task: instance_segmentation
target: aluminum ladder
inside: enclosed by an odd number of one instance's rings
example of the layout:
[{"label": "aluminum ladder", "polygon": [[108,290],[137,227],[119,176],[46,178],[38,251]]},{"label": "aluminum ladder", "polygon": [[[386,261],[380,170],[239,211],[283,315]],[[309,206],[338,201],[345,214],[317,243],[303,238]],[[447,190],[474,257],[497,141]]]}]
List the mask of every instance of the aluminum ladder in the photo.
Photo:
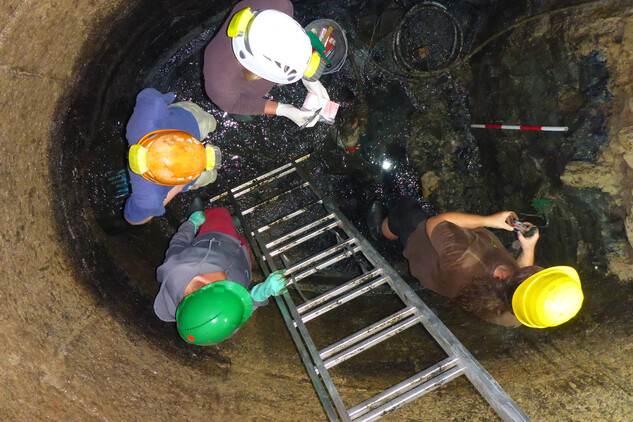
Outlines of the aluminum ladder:
[{"label": "aluminum ladder", "polygon": [[[232,189],[211,199],[212,203],[228,201],[239,221],[252,249],[266,275],[281,268],[287,268],[285,273],[290,279],[289,285],[295,288],[298,305],[289,292],[275,298],[292,338],[330,421],[374,421],[459,376],[464,374],[504,421],[530,421],[528,417],[410,287],[361,234],[331,201],[320,193],[311,177],[304,168],[309,154]],[[338,364],[411,327],[423,326],[445,352],[448,357],[367,400],[350,408],[346,407],[328,371]],[[319,351],[306,327],[306,323],[380,286],[388,286],[404,303],[403,309]],[[300,287],[300,281],[326,268],[353,258],[361,269],[361,274],[328,290],[308,299]],[[309,250],[316,239],[326,236],[334,243],[302,259],[294,260],[286,256],[300,245]],[[276,217],[269,221],[257,222],[259,216],[273,213]],[[294,221],[302,220],[298,227],[289,229]],[[357,260],[360,255],[369,265]]]}]

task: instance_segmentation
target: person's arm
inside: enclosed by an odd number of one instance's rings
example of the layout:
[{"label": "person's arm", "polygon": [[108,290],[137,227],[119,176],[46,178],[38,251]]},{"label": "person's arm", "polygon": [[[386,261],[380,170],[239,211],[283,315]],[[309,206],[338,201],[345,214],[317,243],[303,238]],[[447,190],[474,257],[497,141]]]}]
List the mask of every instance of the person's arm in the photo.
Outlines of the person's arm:
[{"label": "person's arm", "polygon": [[[173,199],[173,197],[183,190],[182,189],[187,185],[186,184],[178,185],[173,187],[168,193],[166,197],[163,202],[163,210],[160,215],[164,212],[164,206]],[[155,215],[152,215],[145,219],[141,221],[131,221],[125,214],[124,216],[125,220],[132,225],[142,225],[150,221]],[[151,214],[156,211],[150,211]]]},{"label": "person's arm", "polygon": [[488,216],[484,216],[453,212],[442,213],[428,219],[426,225],[426,230],[429,237],[436,226],[443,221],[447,221],[464,228],[474,229],[482,227],[502,229],[510,231],[514,229],[507,223],[507,219],[511,216],[517,217],[513,211],[503,211]]},{"label": "person's arm", "polygon": [[277,107],[278,107],[278,103],[273,101],[268,100],[265,105],[265,109],[264,114],[269,115],[276,115]]},{"label": "person's arm", "polygon": [[178,254],[191,245],[197,231],[197,226],[191,220],[187,220],[179,226],[178,232],[174,235],[170,241],[170,243],[165,255],[165,262],[172,256]]},{"label": "person's arm", "polygon": [[517,262],[520,268],[534,265],[534,261],[535,247],[537,242],[539,238],[539,231],[538,230],[530,236],[528,237],[523,236],[522,232],[518,232],[518,239],[521,245],[522,250],[518,258],[517,257]]},{"label": "person's arm", "polygon": [[287,292],[288,279],[284,277],[285,269],[278,270],[270,274],[265,281],[256,285],[251,289],[250,294],[253,300],[257,302],[263,302],[272,296],[277,296]]}]

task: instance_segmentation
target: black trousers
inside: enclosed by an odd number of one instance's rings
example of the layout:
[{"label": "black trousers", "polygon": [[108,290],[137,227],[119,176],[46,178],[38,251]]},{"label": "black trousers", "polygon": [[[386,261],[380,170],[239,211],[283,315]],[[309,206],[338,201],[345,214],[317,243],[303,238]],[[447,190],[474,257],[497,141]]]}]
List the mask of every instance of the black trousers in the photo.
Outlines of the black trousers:
[{"label": "black trousers", "polygon": [[405,247],[409,236],[414,232],[420,223],[427,220],[431,215],[424,211],[418,202],[410,198],[405,198],[397,202],[395,206],[390,209],[388,215],[388,225],[389,229],[394,235],[398,236],[398,239],[402,246]]}]

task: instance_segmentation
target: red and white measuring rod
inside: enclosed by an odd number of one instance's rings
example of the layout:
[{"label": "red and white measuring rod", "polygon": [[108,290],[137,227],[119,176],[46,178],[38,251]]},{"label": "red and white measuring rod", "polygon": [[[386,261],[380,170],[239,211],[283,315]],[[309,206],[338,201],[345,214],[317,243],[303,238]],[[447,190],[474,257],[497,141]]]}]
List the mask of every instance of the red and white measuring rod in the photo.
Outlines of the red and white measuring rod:
[{"label": "red and white measuring rod", "polygon": [[503,125],[481,124],[471,124],[470,127],[473,128],[491,129],[514,130],[524,130],[541,131],[545,131],[564,132],[568,131],[568,127],[548,126],[530,126],[508,125]]}]

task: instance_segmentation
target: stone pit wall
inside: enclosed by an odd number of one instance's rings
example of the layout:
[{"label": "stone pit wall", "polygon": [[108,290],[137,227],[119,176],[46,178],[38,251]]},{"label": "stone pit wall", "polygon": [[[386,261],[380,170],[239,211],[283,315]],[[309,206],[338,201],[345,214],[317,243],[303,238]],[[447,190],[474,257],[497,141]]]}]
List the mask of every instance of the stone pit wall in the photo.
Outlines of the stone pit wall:
[{"label": "stone pit wall", "polygon": [[[93,288],[63,245],[73,239],[59,239],[52,205],[59,199],[52,196],[51,173],[60,170],[53,165],[50,169],[47,148],[55,148],[50,134],[57,132],[67,96],[72,90],[83,64],[77,61],[91,49],[97,49],[111,21],[131,11],[135,3],[115,0],[65,1],[4,0],[0,13],[0,108],[2,119],[0,134],[0,173],[6,186],[0,191],[3,223],[0,227],[0,346],[3,360],[0,364],[0,421],[131,421],[135,420],[282,421],[324,421],[324,414],[276,310],[270,305],[239,333],[241,337],[201,356],[199,350],[168,346],[175,340],[157,338],[154,345],[130,332],[129,315],[116,314],[107,304],[107,295]],[[534,420],[624,420],[631,414],[630,342],[621,326],[606,324],[549,340],[537,348],[538,335],[516,347],[497,346],[483,353],[473,351],[482,363]],[[410,405],[384,420],[491,420],[495,417],[485,402],[462,380]],[[614,124],[613,143],[628,139],[630,121],[630,90],[623,72],[613,90],[623,115]],[[378,389],[354,377],[337,376],[344,393],[355,399],[377,393]],[[630,18],[621,45],[631,52]],[[613,150],[614,164],[626,161],[624,151]],[[612,55],[624,54],[625,48],[613,46]],[[612,61],[630,69],[625,57]],[[622,207],[631,206],[631,197],[623,198]],[[608,45],[612,34],[603,34],[603,42]],[[492,326],[490,333],[508,334]],[[602,35],[599,22],[593,30]],[[159,341],[169,344],[164,347],[155,347]],[[573,356],[559,351],[578,351]],[[615,340],[603,342],[608,335]]]},{"label": "stone pit wall", "polygon": [[610,77],[609,91],[614,95],[607,108],[609,144],[603,147],[599,160],[595,163],[576,161],[569,163],[562,177],[563,182],[569,186],[581,188],[598,188],[610,195],[612,200],[621,210],[626,229],[627,242],[611,246],[614,252],[608,256],[610,271],[622,280],[633,280],[632,248],[633,242],[633,9],[630,5],[616,15],[607,18],[597,10],[586,14],[577,22],[582,24],[570,23],[566,36],[569,43],[573,44],[580,53],[587,54],[595,50],[601,50],[605,55]]},{"label": "stone pit wall", "polygon": [[[3,219],[0,228],[0,321],[0,348],[3,352],[0,367],[0,421],[63,421],[202,420],[217,421],[246,420],[256,414],[265,421],[284,414],[277,404],[278,398],[307,403],[283,420],[317,420],[323,413],[295,355],[271,371],[263,372],[257,365],[273,365],[259,351],[236,345],[237,350],[230,358],[198,359],[194,349],[188,355],[175,351],[176,358],[136,337],[130,330],[125,316],[117,315],[106,305],[107,295],[92,288],[63,245],[73,239],[59,239],[53,209],[51,173],[60,170],[55,164],[49,168],[48,148],[54,148],[52,136],[63,123],[64,107],[83,66],[77,59],[97,49],[111,22],[133,9],[135,3],[116,0],[62,0],[58,1],[4,0],[0,9],[0,110],[2,115],[0,135],[0,173],[5,184],[0,194]],[[296,374],[279,382],[277,371]],[[228,373],[231,362],[241,369]],[[290,341],[284,337],[283,346],[291,350]],[[257,357],[256,369],[248,360]],[[285,331],[282,323],[279,332]]]}]

